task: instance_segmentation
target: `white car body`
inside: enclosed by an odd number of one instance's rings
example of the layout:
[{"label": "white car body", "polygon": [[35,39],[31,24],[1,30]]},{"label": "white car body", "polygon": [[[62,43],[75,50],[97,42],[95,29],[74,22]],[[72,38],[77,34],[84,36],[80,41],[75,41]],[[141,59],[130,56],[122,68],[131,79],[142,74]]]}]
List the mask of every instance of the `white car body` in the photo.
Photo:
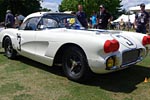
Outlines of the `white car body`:
[{"label": "white car body", "polygon": [[[50,15],[54,15],[63,16],[61,15],[72,16],[68,14],[58,13],[38,12],[36,13],[31,14],[25,18],[22,25],[20,29],[5,29],[1,31],[0,36],[0,47],[4,47],[4,43],[5,37],[9,37],[11,40],[13,49],[19,54],[39,62],[47,65],[52,66],[55,64],[56,56],[59,51],[62,47],[66,47],[64,49],[70,48],[68,47],[71,46],[75,46],[81,49],[84,53],[86,57],[88,66],[89,66],[90,70],[95,73],[106,73],[126,68],[126,66],[132,65],[137,63],[138,62],[143,60],[143,59],[147,54],[150,48],[149,49],[150,44],[148,42],[145,46],[142,43],[144,36],[149,37],[145,34],[138,33],[132,32],[121,31],[103,30],[94,29],[89,30],[85,30],[83,29],[80,24],[80,29],[75,29],[56,26],[54,21],[52,24],[56,27],[46,28],[42,25],[37,25],[35,30],[28,29],[22,28],[27,21],[33,18],[39,17],[36,21],[40,21],[43,17],[43,16]],[[113,40],[113,39],[117,40],[119,43],[119,48],[117,51],[106,53],[104,50],[104,45],[107,40]],[[115,64],[112,68],[108,69],[106,68],[107,58],[114,56],[115,58]],[[62,56],[64,52],[61,52],[59,57],[57,57],[58,63],[62,58],[63,60]],[[73,80],[77,80],[72,78],[71,78]]]}]

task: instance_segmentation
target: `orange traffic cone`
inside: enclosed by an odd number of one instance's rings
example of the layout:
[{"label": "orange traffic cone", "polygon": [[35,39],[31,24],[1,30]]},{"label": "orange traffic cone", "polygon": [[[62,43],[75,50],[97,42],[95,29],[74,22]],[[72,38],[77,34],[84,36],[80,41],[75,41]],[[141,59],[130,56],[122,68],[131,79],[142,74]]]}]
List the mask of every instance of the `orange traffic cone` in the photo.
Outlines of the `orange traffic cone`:
[{"label": "orange traffic cone", "polygon": [[148,82],[148,80],[146,76],[144,82]]}]

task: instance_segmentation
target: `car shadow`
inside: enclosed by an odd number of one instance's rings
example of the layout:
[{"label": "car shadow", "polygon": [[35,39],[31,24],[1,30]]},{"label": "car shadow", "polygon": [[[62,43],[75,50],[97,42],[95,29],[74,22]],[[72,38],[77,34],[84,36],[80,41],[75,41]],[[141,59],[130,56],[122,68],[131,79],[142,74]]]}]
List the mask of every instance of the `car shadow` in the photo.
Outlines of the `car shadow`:
[{"label": "car shadow", "polygon": [[134,65],[129,68],[119,71],[107,74],[95,75],[93,75],[93,78],[92,78],[88,81],[82,84],[85,84],[91,86],[96,86],[102,89],[104,89],[108,91],[117,92],[119,92],[130,93],[136,89],[137,89],[137,84],[144,82],[145,77],[146,78],[149,78],[150,76],[150,68],[149,68],[142,66],[136,65]]},{"label": "car shadow", "polygon": [[60,66],[48,66],[40,63],[27,58],[22,56],[19,56],[15,59],[18,60],[25,64],[30,65],[33,67],[38,68],[40,69],[54,74],[65,77],[65,75],[63,73],[62,67]]},{"label": "car shadow", "polygon": [[[98,87],[105,90],[109,91],[116,92],[130,93],[136,89],[137,89],[136,85],[140,83],[144,82],[145,77],[150,78],[150,68],[142,66],[136,65],[134,65],[124,70],[119,71],[107,74],[93,74],[91,78],[85,82],[80,83],[78,84],[83,84],[85,85]],[[40,69],[46,71],[60,76],[65,77],[65,75],[63,73],[62,67],[58,66],[47,66],[43,64],[39,63],[24,57],[20,56],[21,57],[17,57],[19,58],[17,59],[23,63],[27,64]]]},{"label": "car shadow", "polygon": [[0,54],[4,54],[4,52],[0,51]]}]

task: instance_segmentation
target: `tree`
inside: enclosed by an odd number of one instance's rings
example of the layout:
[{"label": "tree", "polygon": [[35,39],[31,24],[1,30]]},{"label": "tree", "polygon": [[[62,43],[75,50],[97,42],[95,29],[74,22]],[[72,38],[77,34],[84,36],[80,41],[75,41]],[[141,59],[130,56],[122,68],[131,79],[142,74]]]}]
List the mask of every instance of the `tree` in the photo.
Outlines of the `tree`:
[{"label": "tree", "polygon": [[41,11],[47,11],[45,12],[49,11],[47,12],[51,11],[51,9],[43,8],[42,7]]},{"label": "tree", "polygon": [[59,6],[59,10],[60,12],[69,11],[77,11],[77,6],[79,2],[77,1],[79,0],[62,0],[61,6],[60,4]]},{"label": "tree", "polygon": [[100,4],[104,4],[107,9],[112,15],[112,16],[117,17],[119,13],[119,12],[121,9],[122,5],[120,4],[122,0],[113,0],[113,3],[112,0],[62,0],[61,6],[60,4],[59,6],[59,10],[60,12],[65,11],[69,11],[67,10],[73,11],[77,11],[77,6],[78,4],[82,4],[85,12],[87,13],[88,17],[91,16],[92,12],[95,11],[97,11],[95,12],[99,11],[99,6]]},{"label": "tree", "polygon": [[41,0],[0,0],[0,12],[1,18],[0,16],[0,21],[4,21],[5,16],[7,9],[10,9],[13,13],[14,14],[20,13],[24,15],[25,16],[31,13],[35,12],[40,11],[41,7],[40,5],[40,1],[43,1]]}]

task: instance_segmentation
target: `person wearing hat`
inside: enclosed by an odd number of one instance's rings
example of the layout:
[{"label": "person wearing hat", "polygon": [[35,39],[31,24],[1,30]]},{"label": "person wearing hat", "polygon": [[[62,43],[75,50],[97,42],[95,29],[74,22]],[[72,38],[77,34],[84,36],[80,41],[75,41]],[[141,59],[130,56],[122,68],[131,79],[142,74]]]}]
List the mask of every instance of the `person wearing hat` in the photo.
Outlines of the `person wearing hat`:
[{"label": "person wearing hat", "polygon": [[14,24],[15,21],[14,16],[11,12],[11,10],[7,10],[6,12],[5,21],[5,28],[13,28]]},{"label": "person wearing hat", "polygon": [[104,5],[100,5],[99,8],[100,10],[97,14],[97,28],[100,29],[107,29],[108,22],[111,21],[112,16],[107,12],[105,6]]},{"label": "person wearing hat", "polygon": [[140,5],[141,10],[136,14],[134,24],[136,31],[136,32],[146,34],[146,26],[148,22],[149,18],[149,16],[148,12],[145,11],[145,4],[143,3],[141,4]]}]

